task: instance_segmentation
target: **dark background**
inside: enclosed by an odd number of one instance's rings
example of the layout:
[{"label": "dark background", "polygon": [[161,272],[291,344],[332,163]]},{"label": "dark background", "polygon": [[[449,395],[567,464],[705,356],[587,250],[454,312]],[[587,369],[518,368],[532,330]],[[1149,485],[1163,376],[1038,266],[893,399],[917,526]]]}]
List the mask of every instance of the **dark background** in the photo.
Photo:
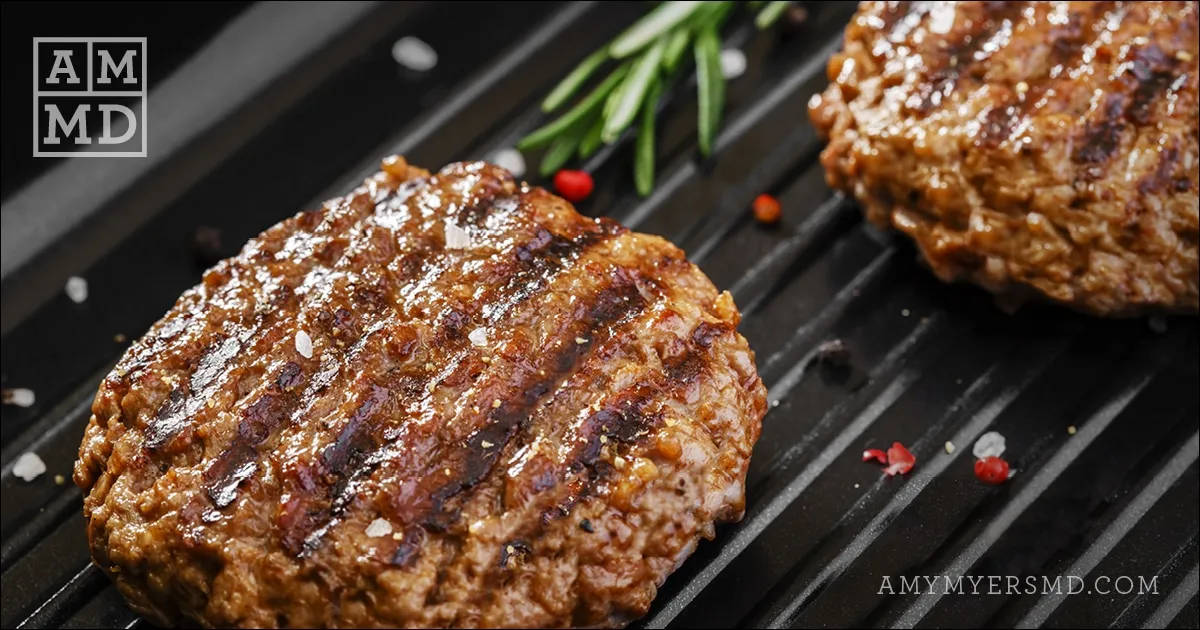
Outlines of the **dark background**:
[{"label": "dark background", "polygon": [[[33,37],[147,37],[148,86],[152,90],[156,83],[164,78],[227,22],[251,3],[245,2],[82,2],[72,3],[24,2],[6,2],[0,5],[0,57],[2,64],[0,75],[3,113],[0,117],[3,167],[0,179],[0,196],[5,198],[62,158],[32,158],[32,112]],[[100,115],[94,111],[88,121],[89,128],[100,123]]]},{"label": "dark background", "polygon": [[[642,199],[632,189],[629,138],[579,165],[594,174],[597,190],[577,208],[672,240],[723,289],[731,290],[772,401],[747,479],[747,512],[741,524],[723,526],[661,588],[643,627],[892,626],[920,608],[921,596],[879,596],[880,576],[939,575],[962,562],[970,575],[1086,573],[1161,576],[1158,596],[1081,596],[1057,602],[1036,595],[943,598],[917,617],[923,627],[1011,627],[1029,614],[1049,627],[1140,626],[1149,622],[1194,629],[1197,620],[1198,348],[1196,318],[1169,318],[1158,332],[1141,320],[1107,321],[1040,306],[1006,314],[975,287],[944,285],[919,264],[910,244],[866,226],[856,205],[827,188],[805,103],[826,86],[825,64],[854,8],[853,3],[808,3],[809,18],[796,28],[757,33],[743,10],[727,41],[748,55],[747,75],[729,84],[725,122],[710,160],[696,155],[694,88],[682,81],[659,118],[657,193]],[[573,65],[636,20],[647,3],[488,2],[380,6],[348,25],[232,113],[173,155],[151,154],[144,177],[93,206],[89,218],[3,281],[4,326],[0,382],[36,391],[35,405],[0,407],[0,560],[0,627],[146,627],[88,558],[78,489],[54,475],[69,476],[97,386],[119,356],[212,264],[276,221],[349,189],[393,151],[432,169],[450,161],[486,157],[543,123],[537,102]],[[148,36],[149,92],[245,5],[93,3],[3,6],[4,197],[58,160],[29,158],[32,36]],[[982,484],[972,475],[971,444],[985,429],[1004,433],[1016,476],[1000,487]],[[904,441],[919,462],[909,476],[889,478],[859,457],[863,448],[886,447]],[[437,68],[422,74],[400,69],[389,53],[394,40],[417,36],[440,53]],[[764,191],[780,199],[783,217],[773,228],[756,224],[746,209]],[[828,370],[813,362],[825,340],[839,339],[850,352],[848,367]],[[30,450],[46,461],[47,473],[29,483],[13,477],[10,464]],[[84,304],[69,301],[62,288],[70,275],[85,276],[91,292]],[[271,21],[254,41],[276,41],[282,30]],[[62,177],[53,186],[93,192]],[[535,155],[526,178],[538,185]]]}]

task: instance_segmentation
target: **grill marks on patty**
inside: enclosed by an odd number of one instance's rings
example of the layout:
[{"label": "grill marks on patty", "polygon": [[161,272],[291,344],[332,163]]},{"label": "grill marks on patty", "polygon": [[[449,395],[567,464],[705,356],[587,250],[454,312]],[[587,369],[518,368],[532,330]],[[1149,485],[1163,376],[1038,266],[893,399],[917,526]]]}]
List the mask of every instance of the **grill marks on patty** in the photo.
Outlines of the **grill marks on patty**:
[{"label": "grill marks on patty", "polygon": [[[1006,33],[1011,34],[1012,20],[1020,15],[1026,2],[987,2],[943,6],[925,12],[921,24],[925,31],[950,29],[945,36],[934,34],[929,37],[939,37],[936,48],[925,56],[926,61],[920,75],[921,79],[905,102],[906,109],[924,115],[941,108],[944,101],[958,85],[962,77],[981,78],[986,71],[989,56],[988,45],[1000,45],[992,39],[1003,39]],[[944,20],[945,11],[953,15],[953,22],[937,25],[933,23]]]},{"label": "grill marks on patty", "polygon": [[297,397],[293,390],[301,384],[304,378],[299,365],[294,362],[287,362],[266,393],[245,409],[238,425],[237,434],[230,447],[215,460],[205,472],[205,486],[210,499],[219,509],[228,506],[236,497],[239,485],[255,473],[258,465],[259,449],[286,420],[297,403]]},{"label": "grill marks on patty", "polygon": [[[1015,28],[1022,28],[1026,13],[1032,12],[1038,28],[1045,28],[1052,15],[1060,10],[1054,3],[1008,2],[959,3],[955,6],[920,2],[893,4],[879,12],[891,45],[904,45],[923,52],[917,81],[912,85],[903,107],[923,117],[951,105],[949,96],[957,89],[972,91],[981,86],[993,66],[1036,64],[1019,85],[990,96],[994,102],[981,115],[977,144],[994,150],[1026,126],[1033,108],[1041,105],[1043,95],[1057,96],[1056,90],[1067,84],[1093,60],[1101,47],[1112,43],[1113,33],[1121,29],[1129,11],[1119,2],[1092,2],[1064,11],[1056,18],[1066,22],[1049,28],[1056,34],[1044,60],[1013,59],[1005,44]],[[1074,112],[1083,119],[1072,156],[1088,180],[1103,177],[1130,127],[1151,125],[1162,101],[1181,88],[1185,76],[1182,64],[1154,42],[1132,40],[1120,48],[1125,58],[1116,64],[1105,91],[1096,95],[1089,111]],[[937,27],[942,12],[954,12],[954,19]],[[952,24],[948,33],[937,32]]]},{"label": "grill marks on patty", "polygon": [[[737,310],[667,241],[580,216],[568,203],[541,189],[518,187],[505,171],[482,164],[456,164],[432,176],[395,157],[353,194],[273,226],[208,274],[124,357],[101,387],[75,472],[83,489],[91,550],[135,608],[162,624],[336,627],[494,625],[515,619],[531,627],[620,624],[648,609],[655,588],[716,522],[739,518],[744,506],[740,483],[765,410],[765,393],[744,338],[717,330],[737,326]],[[503,497],[520,448],[552,434],[557,473],[534,480],[535,505]],[[177,386],[162,416],[179,417],[193,395],[205,404],[158,448],[147,448],[147,427]]]},{"label": "grill marks on patty", "polygon": [[[628,270],[618,269],[611,280],[599,283],[600,289],[592,294],[581,296],[574,311],[559,318],[564,324],[529,362],[514,367],[516,371],[502,386],[504,393],[491,405],[464,403],[463,408],[470,419],[467,426],[478,427],[465,439],[443,443],[429,461],[406,470],[393,468],[382,471],[364,493],[381,497],[385,514],[404,525],[405,536],[389,559],[395,565],[406,566],[418,557],[415,549],[424,537],[424,530],[441,533],[458,522],[458,507],[472,489],[503,472],[495,466],[515,437],[528,430],[533,416],[549,394],[580,369],[595,349],[614,337],[644,310],[646,302],[637,288],[641,280]],[[404,486],[405,491],[393,493],[379,489]]]},{"label": "grill marks on patty", "polygon": [[[711,360],[709,351],[715,338],[735,332],[729,324],[701,322],[692,332],[679,353],[663,358],[663,370],[648,370],[630,385],[598,402],[592,411],[576,424],[560,427],[549,426],[548,430],[530,438],[522,455],[527,461],[519,466],[523,473],[510,480],[505,495],[511,503],[516,496],[525,501],[552,487],[556,490],[540,503],[545,506],[539,524],[543,526],[556,519],[567,516],[575,504],[592,494],[593,488],[612,472],[612,466],[602,456],[606,448],[615,449],[637,445],[652,431],[658,429],[663,414],[660,406],[663,400],[676,397],[702,374]],[[548,453],[536,445],[555,444],[572,445],[567,449]],[[537,534],[537,530],[530,530],[525,535]]]},{"label": "grill marks on patty", "polygon": [[[177,366],[193,372],[189,381],[175,389],[143,429],[146,438],[143,444],[152,458],[159,451],[182,448],[186,444],[172,445],[173,441],[207,415],[205,404],[211,396],[225,385],[227,379],[243,370],[256,360],[256,352],[243,352],[279,326],[280,318],[294,313],[303,306],[294,288],[313,272],[321,269],[324,261],[320,255],[288,256],[285,262],[273,264],[277,253],[317,241],[326,241],[319,253],[326,252],[352,229],[362,217],[373,210],[374,205],[362,199],[340,205],[332,201],[326,212],[303,212],[286,231],[280,226],[272,227],[257,240],[255,249],[244,251],[242,256],[222,262],[205,274],[203,285],[184,294],[179,303],[190,303],[197,294],[211,304],[235,303],[258,306],[221,313],[220,305],[215,309],[228,323],[223,328],[198,326],[199,337],[190,334],[190,329],[173,321],[164,326],[158,325],[134,348],[136,368],[123,376],[127,383],[140,377],[142,368],[153,364],[154,356],[183,354],[178,349],[190,346],[204,347],[196,364]],[[264,269],[273,280],[268,299],[245,299],[246,286],[242,279],[261,279]],[[202,317],[207,315],[196,310],[191,317]]]},{"label": "grill marks on patty", "polygon": [[[211,504],[222,509],[235,503],[240,488],[259,473],[264,448],[280,449],[327,434],[334,436],[311,459],[283,460],[278,534],[285,548],[300,556],[315,550],[351,509],[381,492],[394,499],[381,509],[401,524],[389,561],[403,567],[417,559],[426,531],[442,531],[456,521],[460,496],[491,477],[510,445],[530,442],[535,436],[523,435],[554,392],[579,380],[582,368],[599,348],[618,343],[622,330],[664,297],[656,274],[663,272],[589,262],[589,251],[627,232],[609,219],[567,224],[568,233],[555,233],[523,214],[531,204],[526,194],[545,195],[544,190],[513,193],[509,175],[487,166],[454,165],[426,180],[414,180],[374,200],[373,211],[325,222],[337,231],[320,247],[320,262],[280,274],[303,289],[303,299],[296,299],[286,283],[287,307],[265,310],[236,335],[212,341],[188,383],[163,404],[147,431],[146,447],[153,451],[172,441],[228,374],[239,367],[238,352],[272,335],[271,342],[291,343],[289,320],[302,311],[316,312],[306,329],[314,339],[325,333],[341,344],[327,345],[323,356],[288,362],[241,408],[235,437],[204,471],[204,487]],[[704,324],[695,330],[686,353],[663,361],[663,371],[647,374],[571,426],[556,428],[571,444],[537,493],[567,481],[556,491],[543,523],[568,513],[612,468],[600,459],[605,442],[630,445],[655,427],[659,414],[650,407],[655,399],[678,391],[703,371],[703,352],[713,335],[729,330]],[[477,270],[486,265],[489,284],[475,300],[445,308],[428,335],[423,366],[407,361],[379,381],[345,385],[360,391],[340,428],[335,414],[311,414],[331,383],[387,348],[378,339],[402,335],[413,304],[426,299],[427,292]],[[562,325],[523,358],[500,370],[487,370],[465,332],[475,326],[490,326],[504,334],[505,323],[539,306],[555,282],[572,275],[599,274],[591,292],[572,301],[573,311],[561,314]],[[378,240],[409,223],[439,217],[438,203],[456,206],[448,215],[474,242],[464,262],[435,235],[427,235],[398,258],[364,266],[353,257],[379,252]],[[461,386],[463,374],[475,379],[463,394],[456,424],[468,431],[464,439],[414,435],[413,423],[429,413],[445,413],[431,397],[439,385]],[[361,309],[328,311],[321,305],[346,293]],[[509,243],[499,251],[480,256],[477,246],[494,247]],[[303,215],[317,234],[320,216]],[[401,356],[411,352],[418,341],[411,335]],[[668,271],[683,259],[658,261]],[[280,248],[304,246],[293,237]],[[341,271],[362,265],[359,273]]]},{"label": "grill marks on patty", "polygon": [[[448,311],[430,337],[440,345],[425,359],[436,369],[401,375],[399,392],[385,383],[370,386],[392,392],[387,401],[360,407],[319,461],[299,462],[288,471],[280,520],[281,538],[295,554],[314,549],[357,498],[370,492],[362,485],[379,465],[397,458],[410,444],[410,423],[434,406],[429,397],[435,389],[478,366],[478,353],[464,337],[463,330],[470,324],[499,322],[521,303],[533,302],[558,276],[576,272],[591,248],[625,231],[614,223],[605,221],[568,224],[571,234],[555,234],[534,224],[534,230],[498,255],[478,262],[495,266],[490,288],[477,300]],[[430,456],[440,463],[425,471],[402,470],[402,475],[419,475],[424,485],[415,495],[432,499],[417,512],[402,520],[434,527],[445,515],[440,506],[445,500],[474,485],[488,473],[507,436],[514,432],[537,402],[564,374],[569,373],[590,345],[577,339],[599,337],[640,308],[642,300],[638,284],[620,269],[593,295],[580,295],[578,304],[585,312],[562,318],[568,325],[556,336],[560,350],[499,386],[505,393],[498,408],[481,403],[480,419],[464,418],[467,426],[483,425],[466,442],[439,446]],[[501,196],[462,208],[453,216],[464,223],[472,239],[488,246],[512,239],[511,229],[529,231],[530,221],[518,213],[525,212],[526,199]],[[452,284],[441,274],[462,272],[445,253],[434,252],[423,261],[427,276],[400,288],[401,295],[415,284]],[[493,221],[488,218],[496,206],[504,213],[515,213],[509,219]],[[480,383],[500,384],[503,375],[482,373]],[[485,176],[477,186],[494,188]],[[422,214],[420,207],[411,209],[413,216]],[[398,496],[414,496],[411,489]]]}]

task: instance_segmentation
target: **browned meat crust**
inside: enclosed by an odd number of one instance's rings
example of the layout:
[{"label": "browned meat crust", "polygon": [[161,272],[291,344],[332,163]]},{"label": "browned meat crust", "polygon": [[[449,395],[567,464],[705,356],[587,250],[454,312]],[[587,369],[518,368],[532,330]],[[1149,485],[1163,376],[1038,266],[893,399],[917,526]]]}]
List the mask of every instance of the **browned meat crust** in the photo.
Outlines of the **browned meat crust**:
[{"label": "browned meat crust", "polygon": [[361,189],[267,229],[234,258],[219,263],[128,351],[99,389],[74,476],[86,494],[87,532],[95,562],[111,576],[134,608],[161,624],[189,618],[206,626],[618,626],[647,612],[657,587],[720,522],[742,517],[746,469],[767,403],[733,303],[669,242],[579,215],[568,203],[542,189],[516,184],[508,172],[484,163],[453,164],[434,175],[393,158]]},{"label": "browned meat crust", "polygon": [[832,85],[810,103],[810,114],[819,131],[832,140],[821,156],[831,185],[855,195],[873,223],[896,228],[912,237],[934,272],[944,280],[970,279],[997,293],[1042,296],[1089,313],[1118,316],[1158,311],[1196,313],[1198,306],[1197,4],[1193,2],[863,2],[845,35],[844,49],[827,67]]}]

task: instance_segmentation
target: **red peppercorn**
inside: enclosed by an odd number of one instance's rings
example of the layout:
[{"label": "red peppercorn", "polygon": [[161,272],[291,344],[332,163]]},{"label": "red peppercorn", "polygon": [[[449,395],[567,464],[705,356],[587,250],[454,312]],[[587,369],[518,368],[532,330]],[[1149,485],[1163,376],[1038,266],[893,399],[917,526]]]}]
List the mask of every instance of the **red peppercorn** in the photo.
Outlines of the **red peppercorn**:
[{"label": "red peppercorn", "polygon": [[887,464],[887,456],[885,452],[879,449],[868,449],[863,451],[862,460],[865,462],[871,461],[872,459],[876,460],[881,464]]},{"label": "red peppercorn", "polygon": [[888,458],[888,467],[884,470],[885,474],[892,476],[898,474],[906,474],[914,467],[916,458],[902,443],[896,442],[888,450],[887,454]]},{"label": "red peppercorn", "polygon": [[573,203],[579,203],[588,197],[593,190],[594,183],[590,174],[584,171],[576,170],[559,170],[554,177],[554,185],[559,194]]},{"label": "red peppercorn", "polygon": [[1008,479],[1010,471],[1009,464],[1001,457],[990,456],[976,461],[974,468],[975,474],[977,478],[986,483],[997,485],[1003,483]]},{"label": "red peppercorn", "polygon": [[771,224],[775,223],[780,219],[781,213],[780,203],[772,196],[764,193],[759,195],[754,201],[753,206],[753,212],[756,219],[760,222],[766,224]]}]

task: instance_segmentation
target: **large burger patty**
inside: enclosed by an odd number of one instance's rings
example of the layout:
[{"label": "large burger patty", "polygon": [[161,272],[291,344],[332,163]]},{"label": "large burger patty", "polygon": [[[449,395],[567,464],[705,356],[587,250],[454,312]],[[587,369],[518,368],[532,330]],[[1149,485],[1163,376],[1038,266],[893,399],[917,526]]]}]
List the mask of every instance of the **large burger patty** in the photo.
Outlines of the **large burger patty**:
[{"label": "large burger patty", "polygon": [[92,555],[135,609],[161,624],[190,620],[205,626],[618,626],[646,612],[660,584],[721,521],[739,520],[744,510],[744,477],[767,403],[751,352],[737,330],[739,311],[676,247],[659,238],[630,232],[610,220],[583,218],[564,200],[485,163],[456,163],[433,175],[393,157],[361,189],[277,224],[249,242],[237,257],[219,263],[126,353],[99,389],[76,466]]},{"label": "large burger patty", "polygon": [[830,87],[810,103],[810,116],[830,143],[822,155],[830,184],[855,195],[875,224],[894,227],[912,237],[933,270],[944,280],[967,279],[1016,298],[1039,296],[1094,314],[1121,316],[1157,311],[1195,313],[1198,308],[1197,2],[864,2],[846,32],[844,50],[829,62]]}]

